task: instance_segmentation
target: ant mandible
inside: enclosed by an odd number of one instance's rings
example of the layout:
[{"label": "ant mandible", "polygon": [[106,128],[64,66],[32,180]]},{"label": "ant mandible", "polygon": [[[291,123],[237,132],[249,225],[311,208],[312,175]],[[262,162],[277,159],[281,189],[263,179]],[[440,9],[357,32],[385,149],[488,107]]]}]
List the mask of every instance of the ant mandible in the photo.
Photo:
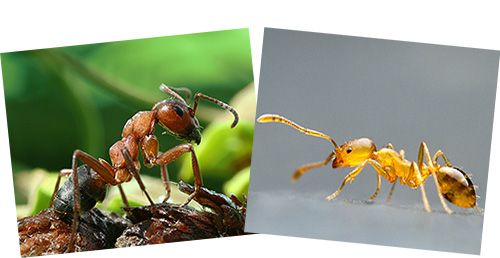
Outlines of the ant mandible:
[{"label": "ant mandible", "polygon": [[[401,184],[414,188],[420,187],[425,208],[427,212],[431,212],[423,185],[427,178],[432,174],[437,187],[437,192],[443,207],[449,214],[453,213],[448,207],[444,199],[459,207],[481,209],[476,206],[476,198],[475,187],[467,174],[459,168],[452,165],[440,149],[432,158],[425,142],[421,142],[418,154],[418,162],[405,160],[403,150],[396,152],[391,144],[377,151],[374,142],[367,138],[356,139],[343,144],[339,147],[332,138],[320,132],[305,128],[286,118],[275,114],[264,114],[256,120],[261,123],[275,122],[289,125],[305,134],[327,139],[336,147],[329,156],[323,161],[302,166],[295,171],[291,179],[293,183],[308,170],[324,166],[332,161],[333,169],[340,167],[356,167],[344,179],[339,189],[326,199],[331,200],[337,196],[348,181],[352,182],[355,178],[367,164],[371,164],[377,172],[378,185],[376,191],[369,199],[370,201],[377,196],[380,188],[380,175],[393,184],[388,200],[390,199],[397,178]],[[446,166],[440,166],[436,160],[441,156],[444,160]],[[424,155],[429,165],[423,163]]]},{"label": "ant mandible", "polygon": [[[138,172],[140,168],[138,157],[139,149],[144,158],[144,163],[148,168],[157,165],[161,165],[161,174],[166,190],[165,202],[170,196],[169,182],[166,165],[185,153],[190,151],[195,182],[194,192],[189,195],[187,199],[180,207],[187,205],[200,191],[203,183],[196,155],[193,147],[189,142],[200,143],[201,139],[200,125],[195,115],[200,97],[220,106],[233,114],[234,120],[230,127],[234,128],[239,120],[238,114],[232,107],[221,101],[200,93],[195,93],[193,109],[187,103],[178,93],[186,93],[188,100],[191,95],[190,89],[181,88],[177,89],[161,84],[160,90],[174,97],[159,102],[154,105],[151,111],[141,111],[128,120],[122,131],[122,138],[109,148],[109,153],[113,166],[102,158],[97,159],[78,149],[73,153],[71,170],[61,170],[51,202],[51,206],[61,215],[74,213],[73,230],[68,251],[72,249],[78,223],[79,212],[84,212],[89,210],[95,205],[96,201],[103,201],[103,188],[108,185],[118,185],[125,206],[129,206],[120,184],[129,181],[134,177],[150,203],[154,206],[154,203],[148,194]],[[159,143],[157,137],[153,134],[157,123],[169,133],[188,142],[177,146],[163,153],[159,151]],[[72,179],[65,182],[73,182],[64,185],[59,189],[59,182],[61,175],[73,175]],[[87,165],[89,169],[82,169],[79,173],[77,166],[78,158]],[[100,193],[91,193],[94,189]],[[82,209],[80,202],[85,205]]]}]

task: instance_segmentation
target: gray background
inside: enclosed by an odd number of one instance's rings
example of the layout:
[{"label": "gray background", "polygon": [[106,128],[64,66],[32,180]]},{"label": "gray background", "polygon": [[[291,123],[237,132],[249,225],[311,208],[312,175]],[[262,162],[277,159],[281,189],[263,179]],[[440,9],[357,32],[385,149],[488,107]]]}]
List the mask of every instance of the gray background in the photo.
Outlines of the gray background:
[{"label": "gray background", "polygon": [[[486,198],[486,187],[491,141],[499,52],[495,51],[303,32],[265,28],[256,116],[266,113],[278,113],[303,126],[323,132],[333,138],[339,144],[361,137],[370,137],[380,149],[391,142],[397,150],[404,149],[408,160],[416,160],[420,141],[426,141],[432,155],[440,148],[453,164],[462,168],[471,175],[479,197],[478,206],[484,209]],[[436,250],[479,254],[484,214],[472,209],[463,209],[448,203],[455,214],[447,215],[439,201],[433,180],[426,181],[425,188],[433,213],[425,213],[420,190],[397,184],[390,204],[384,203],[391,186],[383,177],[380,193],[373,202],[366,202],[376,189],[376,171],[368,164],[351,185],[347,184],[338,197],[328,203],[325,198],[337,190],[343,179],[353,168],[339,168],[332,171],[331,164],[304,174],[294,185],[289,180],[295,168],[305,164],[324,160],[334,147],[329,141],[306,135],[284,124],[256,124],[254,139],[246,228],[246,232],[263,233]]]}]

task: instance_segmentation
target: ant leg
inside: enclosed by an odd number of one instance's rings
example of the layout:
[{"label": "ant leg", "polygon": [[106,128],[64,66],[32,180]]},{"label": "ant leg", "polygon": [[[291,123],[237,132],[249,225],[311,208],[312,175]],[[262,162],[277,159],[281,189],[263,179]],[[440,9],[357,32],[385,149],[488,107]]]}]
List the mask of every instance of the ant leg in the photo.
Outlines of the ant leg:
[{"label": "ant leg", "polygon": [[201,93],[196,93],[194,99],[193,113],[192,116],[195,113],[198,105],[199,99],[201,97],[218,105],[232,113],[234,117],[234,120],[230,128],[234,128],[237,124],[239,120],[239,116],[238,114],[232,107],[225,103],[221,101],[211,97],[205,95]]},{"label": "ant leg", "polygon": [[146,190],[145,185],[144,185],[140,176],[135,166],[132,158],[128,150],[129,149],[123,148],[122,151],[123,156],[124,156],[127,167],[127,168],[131,174],[135,177],[140,187],[140,188],[143,192],[152,206],[154,205],[154,203],[149,195]]},{"label": "ant leg", "polygon": [[195,154],[193,146],[190,144],[181,144],[167,151],[162,154],[156,159],[155,163],[161,165],[165,165],[173,161],[183,154],[188,152],[192,152],[191,153],[192,166],[195,180],[195,189],[193,193],[190,194],[188,198],[180,207],[184,207],[186,205],[200,192],[202,184],[202,179],[198,163],[197,158]]},{"label": "ant leg", "polygon": [[[165,203],[169,199],[171,191],[170,186],[170,182],[168,172],[166,165],[160,165],[161,171],[161,177],[165,187],[165,197],[163,201]],[[160,152],[159,151],[157,156],[161,156],[163,154]]]},{"label": "ant leg", "polygon": [[72,162],[73,184],[74,188],[73,195],[74,205],[73,210],[74,216],[72,228],[72,231],[69,243],[68,248],[65,252],[68,253],[72,252],[74,247],[74,244],[77,232],[80,207],[80,190],[77,169],[77,159],[79,155],[79,150],[76,150],[73,155]]},{"label": "ant leg", "polygon": [[[377,161],[373,160],[367,160],[367,162],[371,164],[377,172],[377,179],[378,183],[376,191],[373,196],[368,199],[368,200],[372,200],[373,199],[378,195],[380,187],[381,181],[380,176],[384,176],[387,180],[389,180],[391,176],[389,174]],[[352,179],[351,182],[352,184]],[[390,146],[392,146],[391,144]]]},{"label": "ant leg", "polygon": [[74,202],[74,206],[73,210],[74,216],[72,231],[71,238],[70,236],[69,246],[66,252],[70,252],[73,250],[79,221],[80,201],[80,189],[78,181],[77,164],[77,160],[79,159],[82,161],[95,171],[109,184],[116,185],[116,182],[112,176],[110,171],[102,164],[99,161],[88,154],[78,149],[74,151],[72,159],[72,165],[73,181],[74,189],[73,196]]},{"label": "ant leg", "polygon": [[[375,160],[368,159],[348,174],[344,179],[339,189],[333,194],[327,197],[328,201],[336,197],[340,192],[343,188],[346,182],[350,180],[352,181],[349,183],[352,183],[354,179],[360,172],[364,167],[366,164],[370,163],[377,171],[379,176],[380,174],[385,176],[386,172],[381,166],[378,162],[374,161]],[[371,197],[376,198],[374,197],[378,194],[378,190],[375,195]]]},{"label": "ant leg", "polygon": [[53,194],[51,198],[50,207],[53,207],[53,203],[55,198],[56,193],[58,190],[60,185],[61,177],[64,176],[69,176],[72,172],[72,170],[70,169],[62,169],[59,174],[56,182],[55,187]]},{"label": "ant leg", "polygon": [[397,182],[397,180],[395,181],[394,182],[391,188],[389,195],[386,200],[386,203],[389,203],[391,199],[393,192],[395,188],[395,186]]},{"label": "ant leg", "polygon": [[333,151],[324,161],[315,163],[308,164],[300,167],[296,170],[292,176],[291,181],[294,182],[303,174],[307,171],[311,169],[312,169],[325,166],[327,164],[332,160],[335,154],[335,151]]},{"label": "ant leg", "polygon": [[360,172],[364,167],[367,164],[368,160],[366,160],[360,165],[348,174],[344,179],[341,185],[337,191],[331,195],[327,197],[327,200],[331,200],[337,196],[340,193],[347,181],[351,180],[351,184],[352,182],[352,181]]},{"label": "ant leg", "polygon": [[[440,189],[438,179],[437,181],[436,171],[437,169],[434,164],[434,160],[430,159],[430,154],[427,145],[423,142],[422,142],[419,149],[418,158],[418,164],[419,172],[422,171],[423,163],[423,158],[424,152],[428,162],[430,170],[433,176],[435,184],[436,184],[437,192],[443,207],[447,212],[448,214],[452,214],[453,212],[449,208],[446,203]],[[442,152],[441,153],[441,154],[445,160],[445,162],[449,163],[449,162]],[[435,155],[436,161],[438,156],[438,154],[440,151]]]},{"label": "ant leg", "polygon": [[[120,195],[122,199],[124,206],[129,207],[130,207],[130,205],[123,189],[121,185],[122,184],[117,184],[118,190],[119,188]],[[113,167],[106,161],[100,158],[99,157],[99,162],[105,167],[106,167],[108,171],[114,171]]]},{"label": "ant leg", "polygon": [[[115,179],[113,178],[112,173],[112,171],[108,170],[112,168],[106,166],[96,159],[90,155],[78,149],[74,151],[73,158],[74,166],[76,166],[76,161],[77,157],[79,159],[86,164],[101,176],[104,180],[106,182],[111,185],[116,185],[117,183]],[[76,168],[77,167],[73,168],[73,172],[76,173]]]},{"label": "ant leg", "polygon": [[121,186],[121,184],[119,184],[117,185],[120,192],[120,193],[123,203],[127,208],[131,206],[130,205],[123,189]]},{"label": "ant leg", "polygon": [[441,150],[438,150],[434,156],[432,160],[432,161],[437,163],[437,160],[439,156],[442,156],[447,166],[452,167],[452,164],[451,163],[444,154]]},{"label": "ant leg", "polygon": [[351,184],[354,179],[360,172],[364,167],[370,160],[365,160],[365,161],[348,174],[344,179],[341,185],[337,191],[331,195],[327,197],[327,200],[331,200],[337,196],[341,191],[347,182],[347,181],[351,180]]},{"label": "ant leg", "polygon": [[378,162],[374,160],[369,159],[367,160],[366,160],[347,175],[344,179],[340,187],[336,192],[331,195],[327,197],[327,200],[330,200],[336,197],[340,192],[343,188],[347,181],[351,180],[350,184],[351,183],[352,183],[354,179],[366,165],[366,164],[370,163],[375,169],[378,173],[378,175],[382,175],[386,178],[387,173],[384,169]]},{"label": "ant leg", "polygon": [[373,199],[377,196],[379,192],[381,182],[380,175],[380,174],[377,173],[377,179],[378,183],[377,188],[374,194],[368,199],[369,201]]},{"label": "ant leg", "polygon": [[167,170],[166,165],[161,165],[161,174],[162,180],[165,186],[166,191],[166,195],[163,201],[163,202],[167,202],[168,198],[169,199],[171,191],[169,181],[168,171]]},{"label": "ant leg", "polygon": [[[73,159],[79,158],[83,162],[88,165],[102,177],[104,181],[111,185],[117,185],[118,183],[113,177],[111,172],[112,168],[106,161],[102,160],[98,160],[86,153],[80,150],[75,150],[73,157]],[[125,206],[129,207],[129,203],[121,186],[119,184],[118,186],[123,201]]]},{"label": "ant leg", "polygon": [[418,182],[419,185],[420,183],[420,187],[422,195],[424,206],[427,212],[431,212],[430,206],[428,201],[424,187],[424,183],[420,173],[422,166],[417,167],[417,164],[414,162],[413,161],[410,167],[410,174],[416,174]]}]

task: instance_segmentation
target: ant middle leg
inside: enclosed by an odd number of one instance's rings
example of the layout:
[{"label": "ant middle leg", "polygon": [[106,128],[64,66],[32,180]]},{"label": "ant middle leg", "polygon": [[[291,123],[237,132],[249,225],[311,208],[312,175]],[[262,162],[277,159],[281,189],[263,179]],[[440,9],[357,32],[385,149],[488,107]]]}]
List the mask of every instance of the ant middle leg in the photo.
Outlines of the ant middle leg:
[{"label": "ant middle leg", "polygon": [[188,144],[182,144],[172,148],[169,150],[163,153],[156,159],[155,163],[161,165],[165,165],[173,161],[183,154],[191,151],[191,157],[192,165],[195,181],[194,192],[190,194],[187,200],[179,207],[183,207],[189,203],[200,191],[203,184],[199,166],[196,155],[194,149],[192,145],[187,143]]}]

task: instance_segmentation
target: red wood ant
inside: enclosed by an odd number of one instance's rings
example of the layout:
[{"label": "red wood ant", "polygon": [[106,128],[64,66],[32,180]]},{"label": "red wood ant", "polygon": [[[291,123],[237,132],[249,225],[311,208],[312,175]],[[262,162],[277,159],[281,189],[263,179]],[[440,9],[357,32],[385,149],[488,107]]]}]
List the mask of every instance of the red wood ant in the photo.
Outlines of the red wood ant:
[{"label": "red wood ant", "polygon": [[[271,114],[264,114],[258,118],[257,122],[264,123],[274,122],[286,124],[306,134],[326,139],[333,143],[335,148],[329,156],[323,161],[302,166],[295,171],[291,179],[293,183],[308,170],[324,166],[332,161],[333,169],[340,167],[356,167],[344,179],[339,189],[326,199],[331,200],[337,196],[348,181],[352,182],[355,178],[367,164],[371,164],[377,172],[378,185],[375,193],[369,200],[376,197],[380,188],[380,175],[394,184],[399,177],[399,182],[412,188],[420,187],[425,208],[427,212],[431,211],[424,189],[424,184],[427,178],[432,174],[437,187],[437,192],[443,207],[448,213],[452,214],[444,199],[459,207],[481,209],[476,206],[476,198],[475,187],[467,174],[460,169],[452,165],[440,149],[432,158],[425,142],[421,143],[418,154],[418,162],[412,162],[405,159],[403,150],[396,152],[391,144],[377,151],[374,142],[366,137],[347,142],[339,147],[333,139],[320,132],[305,128],[282,116]],[[447,165],[443,166],[438,164],[437,159],[441,156]],[[423,163],[424,155],[429,165]],[[393,185],[388,200],[392,194]]]},{"label": "red wood ant", "polygon": [[[189,142],[200,143],[201,139],[200,126],[195,114],[200,98],[213,102],[232,113],[234,118],[231,129],[237,125],[239,117],[236,111],[226,103],[200,93],[195,94],[193,109],[177,93],[185,93],[189,98],[192,94],[188,89],[182,88],[177,89],[161,84],[160,90],[174,97],[159,102],[154,105],[151,111],[141,111],[128,120],[122,131],[122,138],[109,148],[109,154],[113,165],[102,159],[97,159],[78,149],[74,151],[71,170],[62,170],[58,179],[51,203],[51,205],[59,215],[74,214],[73,227],[68,252],[72,250],[76,235],[79,213],[90,210],[96,202],[104,199],[106,185],[118,185],[125,206],[129,206],[120,184],[129,181],[134,177],[150,203],[155,205],[147,192],[138,172],[140,168],[138,157],[139,149],[144,158],[144,163],[148,168],[157,164],[161,166],[161,175],[166,188],[166,195],[164,202],[169,198],[170,192],[169,182],[166,165],[185,153],[190,152],[195,180],[195,190],[180,207],[187,205],[200,191],[202,184],[202,179],[196,155],[193,147]],[[153,134],[157,123],[170,133],[188,142],[177,146],[163,153],[159,152],[158,141],[157,137]],[[59,188],[60,176],[69,174],[73,176]],[[76,167],[78,158],[89,167],[80,169]]]}]

